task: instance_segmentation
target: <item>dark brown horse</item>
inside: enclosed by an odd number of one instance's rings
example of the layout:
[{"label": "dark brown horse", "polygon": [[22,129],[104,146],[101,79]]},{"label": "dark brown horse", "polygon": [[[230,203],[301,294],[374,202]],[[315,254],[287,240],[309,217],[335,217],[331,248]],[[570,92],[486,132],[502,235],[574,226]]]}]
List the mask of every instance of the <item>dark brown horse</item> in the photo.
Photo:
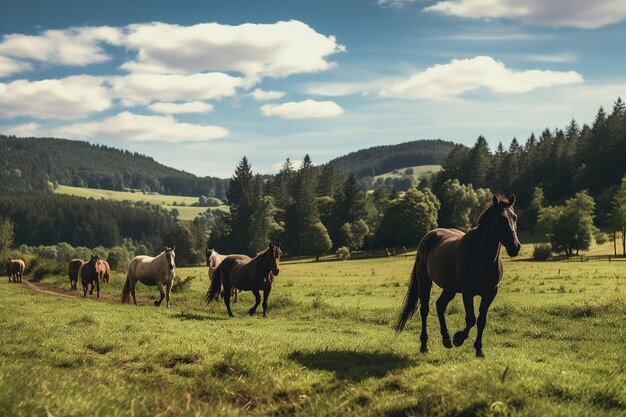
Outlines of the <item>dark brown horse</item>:
[{"label": "dark brown horse", "polygon": [[68,264],[68,274],[71,286],[71,290],[77,290],[77,283],[79,279],[79,272],[80,268],[84,262],[82,259],[72,259]]},{"label": "dark brown horse", "polygon": [[[208,273],[210,281],[212,281],[213,274],[215,270],[220,265],[222,261],[227,255],[220,254],[214,249],[206,247],[205,251],[206,259],[206,264],[208,268]],[[237,303],[237,297],[240,290],[232,286],[231,293],[231,299],[233,299],[233,303]],[[224,297],[223,290],[220,293],[216,295],[215,301],[221,301]],[[248,256],[244,255],[231,255],[233,256],[240,257],[245,259]]]},{"label": "dark brown horse", "polygon": [[[468,336],[470,329],[477,323],[478,334],[474,346],[478,357],[484,356],[482,349],[482,336],[489,307],[496,295],[503,272],[500,250],[501,243],[505,248],[508,254],[513,257],[518,256],[521,246],[517,236],[516,215],[514,211],[515,196],[506,197],[494,195],[492,201],[480,215],[477,225],[465,233],[455,229],[435,229],[426,234],[419,244],[415,262],[403,308],[396,326],[396,331],[400,332],[415,311],[419,301],[422,323],[420,352],[428,353],[427,341],[428,339],[426,325],[432,281],[444,290],[436,303],[443,344],[447,349],[453,346],[461,346]],[[457,332],[451,341],[445,319],[445,311],[450,301],[455,297],[456,293],[461,293],[466,313],[466,327],[461,331]],[[478,320],[474,312],[473,299],[476,295],[481,297]]]},{"label": "dark brown horse", "polygon": [[13,278],[13,282],[21,282],[23,273],[25,269],[25,265],[24,261],[18,259],[16,260],[9,258],[6,259],[5,266],[8,277],[10,283]]},{"label": "dark brown horse", "polygon": [[263,290],[263,316],[266,317],[267,305],[267,300],[271,291],[274,276],[279,274],[280,260],[282,254],[280,243],[274,244],[270,242],[267,249],[261,252],[253,259],[244,255],[230,255],[225,257],[213,273],[213,277],[205,298],[207,304],[214,300],[223,285],[224,289],[224,299],[229,316],[234,317],[230,305],[231,289],[235,287],[243,291],[252,291],[256,300],[255,304],[249,311],[249,315],[254,315],[261,300],[260,291]]},{"label": "dark brown horse", "polygon": [[97,298],[99,298],[100,286],[100,282],[99,275],[97,269],[97,264],[99,260],[98,255],[94,256],[92,255],[89,261],[84,262],[81,266],[79,270],[79,275],[83,287],[84,297],[86,297],[87,291],[87,287],[91,285],[89,292],[90,295],[92,295],[95,287],[96,290]]}]

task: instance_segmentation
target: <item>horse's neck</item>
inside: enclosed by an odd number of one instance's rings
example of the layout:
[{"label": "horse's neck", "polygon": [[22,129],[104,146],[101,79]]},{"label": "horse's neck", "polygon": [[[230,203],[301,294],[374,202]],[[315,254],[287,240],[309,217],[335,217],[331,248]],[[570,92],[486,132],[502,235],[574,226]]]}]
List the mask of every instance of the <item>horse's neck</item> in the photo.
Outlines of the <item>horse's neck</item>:
[{"label": "horse's neck", "polygon": [[265,261],[266,252],[262,252],[262,253],[256,256],[251,262],[252,265],[254,265],[254,268],[257,273],[264,276],[268,274],[269,270]]},{"label": "horse's neck", "polygon": [[500,251],[500,244],[498,240],[494,238],[488,224],[480,224],[471,230],[463,237],[471,243],[470,247],[477,249],[479,255],[477,259],[482,263],[493,264],[497,263]]}]

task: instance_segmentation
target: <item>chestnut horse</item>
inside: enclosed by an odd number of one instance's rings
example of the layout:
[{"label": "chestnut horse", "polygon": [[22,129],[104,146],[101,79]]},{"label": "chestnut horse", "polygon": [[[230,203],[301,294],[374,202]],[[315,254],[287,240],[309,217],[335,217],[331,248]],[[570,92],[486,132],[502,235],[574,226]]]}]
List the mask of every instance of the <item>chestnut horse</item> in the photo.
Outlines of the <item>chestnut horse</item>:
[{"label": "chestnut horse", "polygon": [[[419,301],[422,324],[421,333],[421,352],[428,353],[427,342],[428,338],[426,326],[431,288],[433,282],[444,290],[436,303],[443,345],[447,348],[454,346],[461,346],[468,336],[470,329],[477,323],[478,334],[474,345],[477,357],[483,357],[482,340],[488,310],[497,293],[499,284],[503,275],[503,269],[500,253],[500,245],[504,246],[510,257],[518,256],[521,246],[517,234],[517,216],[514,211],[515,195],[506,198],[495,194],[480,216],[477,225],[465,233],[455,229],[438,228],[427,233],[419,243],[416,258],[404,304],[396,326],[396,332],[402,331],[407,321],[415,312]],[[445,318],[445,312],[449,302],[454,298],[457,293],[461,292],[466,314],[466,327],[461,331],[457,331],[451,341]],[[473,300],[476,295],[481,297],[478,320],[474,312]]]},{"label": "chestnut horse", "polygon": [[10,258],[6,259],[5,266],[8,277],[10,283],[13,278],[13,282],[22,282],[22,276],[25,269],[25,265],[24,261],[18,259],[14,260]]},{"label": "chestnut horse", "polygon": [[105,260],[101,260],[101,259],[97,262],[96,266],[100,281],[108,283],[110,283],[110,267],[107,261]]},{"label": "chestnut horse", "polygon": [[98,256],[91,255],[90,260],[83,263],[80,267],[78,274],[81,280],[82,285],[84,294],[85,298],[87,293],[87,288],[90,284],[91,287],[88,294],[92,295],[95,287],[96,291],[97,298],[99,298],[100,286],[100,282],[99,275],[97,272],[97,263],[99,260]]},{"label": "chestnut horse", "polygon": [[84,262],[82,259],[72,259],[68,264],[68,274],[71,286],[71,290],[77,290],[77,283],[79,279],[79,271]]},{"label": "chestnut horse", "polygon": [[266,317],[267,307],[267,300],[271,291],[274,276],[278,275],[281,255],[280,243],[274,244],[270,241],[268,247],[253,259],[244,255],[230,255],[225,257],[214,272],[213,277],[205,298],[207,304],[214,300],[223,284],[224,292],[224,299],[229,316],[234,317],[230,305],[231,289],[235,287],[243,291],[252,291],[256,300],[255,305],[247,312],[253,316],[261,301],[260,290],[263,290],[263,316]]}]

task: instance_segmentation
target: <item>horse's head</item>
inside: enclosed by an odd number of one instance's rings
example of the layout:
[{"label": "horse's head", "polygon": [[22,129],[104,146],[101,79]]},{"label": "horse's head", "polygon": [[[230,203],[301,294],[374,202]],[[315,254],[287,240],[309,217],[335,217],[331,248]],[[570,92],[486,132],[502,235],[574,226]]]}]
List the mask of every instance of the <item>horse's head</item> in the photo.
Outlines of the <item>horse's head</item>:
[{"label": "horse's head", "polygon": [[517,216],[514,211],[514,206],[516,199],[514,194],[507,198],[494,195],[492,201],[492,207],[489,209],[493,211],[495,218],[495,235],[498,240],[506,249],[509,256],[514,257],[518,255],[522,246],[517,235]]},{"label": "horse's head", "polygon": [[91,257],[90,262],[91,262],[95,263],[99,261],[99,256],[97,255],[91,255]]},{"label": "horse's head", "polygon": [[215,267],[216,259],[216,254],[215,250],[207,247],[205,250],[206,260],[206,265],[210,268],[214,269]]},{"label": "horse's head", "polygon": [[172,270],[175,268],[175,246],[170,248],[171,247],[165,246],[164,250],[165,256],[169,269]]},{"label": "horse's head", "polygon": [[279,274],[280,266],[280,259],[282,255],[282,251],[281,251],[279,242],[275,244],[270,241],[268,246],[268,250],[266,252],[266,257],[268,268],[272,274],[276,276]]}]

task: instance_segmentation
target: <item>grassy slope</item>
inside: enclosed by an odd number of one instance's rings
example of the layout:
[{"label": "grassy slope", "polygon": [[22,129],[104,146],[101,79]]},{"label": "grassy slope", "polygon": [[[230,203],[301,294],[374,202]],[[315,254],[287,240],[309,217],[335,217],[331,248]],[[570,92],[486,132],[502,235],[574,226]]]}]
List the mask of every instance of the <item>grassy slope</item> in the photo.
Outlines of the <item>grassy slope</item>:
[{"label": "grassy slope", "polygon": [[[378,178],[382,178],[384,180],[389,177],[393,178],[412,177],[418,182],[423,176],[431,175],[441,170],[441,165],[422,165],[418,166],[402,168],[373,177],[375,182]],[[405,174],[406,169],[413,168],[414,172],[413,174]]]},{"label": "grassy slope", "polygon": [[[271,300],[268,319],[245,315],[254,298],[246,292],[234,308],[237,318],[229,319],[222,304],[206,307],[201,300],[207,286],[206,268],[178,269],[179,277],[196,276],[189,289],[172,295],[172,309],[150,307],[157,290],[139,285],[140,307],[108,302],[117,299],[123,277],[117,272],[99,302],[37,293],[20,285],[0,281],[0,415],[96,415],[263,415],[417,415],[440,416],[483,415],[557,415],[618,416],[626,409],[625,319],[626,261],[607,261],[543,263],[506,260],[503,286],[491,310],[484,340],[486,359],[475,359],[471,342],[449,351],[441,346],[434,304],[429,319],[430,355],[418,354],[418,317],[410,321],[408,330],[395,337],[392,327],[403,299],[413,258],[405,257],[357,261],[283,263]],[[450,304],[447,321],[452,332],[465,323],[459,297]],[[65,277],[44,279],[44,286],[69,287]]]},{"label": "grassy slope", "polygon": [[[130,193],[132,192],[85,188],[59,185],[55,192],[60,194],[64,194],[88,198],[103,199],[107,199],[119,201],[127,200],[133,202],[143,201],[162,206],[168,210],[176,208],[179,212],[179,218],[186,220],[193,220],[197,215],[206,211],[208,207],[192,207],[190,205],[198,202],[198,197],[164,195],[156,193],[144,194],[140,192]],[[227,206],[224,205],[217,207],[224,210]],[[180,206],[183,202],[186,206]],[[176,206],[172,205],[176,202]]]}]

